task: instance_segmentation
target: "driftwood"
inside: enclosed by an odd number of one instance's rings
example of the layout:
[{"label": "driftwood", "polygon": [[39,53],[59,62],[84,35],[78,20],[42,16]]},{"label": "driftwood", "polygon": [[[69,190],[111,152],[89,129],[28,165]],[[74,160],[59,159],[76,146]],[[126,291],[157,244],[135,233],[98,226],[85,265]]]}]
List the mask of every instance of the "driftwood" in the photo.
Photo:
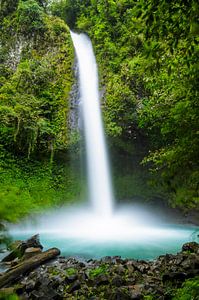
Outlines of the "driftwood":
[{"label": "driftwood", "polygon": [[33,248],[31,247],[43,249],[43,247],[40,243],[39,238],[39,234],[36,234],[29,239],[25,241],[15,241],[14,246],[12,249],[12,250],[7,256],[2,259],[2,262],[9,262],[13,260],[18,257],[19,258],[21,258],[24,254],[26,249],[29,248]]},{"label": "driftwood", "polygon": [[16,281],[20,276],[25,274],[31,271],[50,259],[54,258],[60,254],[60,250],[56,248],[52,248],[50,249],[22,262],[14,267],[10,269],[1,276],[0,277],[0,288],[1,288]]}]

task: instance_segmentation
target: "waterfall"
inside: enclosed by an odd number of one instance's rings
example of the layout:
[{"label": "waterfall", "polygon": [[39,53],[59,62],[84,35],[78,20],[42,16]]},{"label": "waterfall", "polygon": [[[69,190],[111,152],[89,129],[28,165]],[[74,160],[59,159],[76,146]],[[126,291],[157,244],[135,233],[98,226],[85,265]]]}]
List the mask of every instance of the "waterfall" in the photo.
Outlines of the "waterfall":
[{"label": "waterfall", "polygon": [[100,102],[98,82],[98,71],[94,53],[90,39],[84,34],[78,34],[71,32],[71,35],[76,53],[78,63],[79,75],[79,82],[81,110],[83,121],[86,146],[87,167],[88,173],[88,188],[90,201],[95,212],[104,216],[107,215],[111,215],[113,210],[113,196],[107,152],[100,106]]},{"label": "waterfall", "polygon": [[[91,43],[88,37],[83,34],[71,33],[77,57],[79,72],[79,83],[78,83],[81,101],[81,112],[84,125],[87,160],[89,194],[91,203],[90,207],[84,205],[80,206],[76,203],[73,205],[47,211],[42,213],[33,219],[29,217],[17,225],[12,223],[9,227],[10,232],[17,240],[26,239],[39,232],[46,248],[57,246],[62,250],[62,255],[72,256],[74,255],[81,258],[97,258],[109,255],[114,256],[120,255],[124,258],[131,258],[152,259],[165,253],[175,253],[180,250],[181,244],[193,240],[193,234],[199,228],[167,223],[165,218],[165,214],[157,207],[134,205],[122,205],[113,213],[113,196],[107,154],[100,107],[100,103],[98,87],[98,75],[96,62]],[[173,215],[170,220],[167,216],[168,222],[173,221]],[[155,208],[155,212],[149,211]]]}]

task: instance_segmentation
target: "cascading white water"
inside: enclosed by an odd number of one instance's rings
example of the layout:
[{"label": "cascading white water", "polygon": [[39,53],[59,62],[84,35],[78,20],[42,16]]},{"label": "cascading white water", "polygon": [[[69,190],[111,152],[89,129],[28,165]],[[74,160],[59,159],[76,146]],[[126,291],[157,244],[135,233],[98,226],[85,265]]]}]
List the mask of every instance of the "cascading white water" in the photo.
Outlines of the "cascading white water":
[{"label": "cascading white water", "polygon": [[100,101],[98,85],[98,73],[97,66],[91,42],[89,38],[84,34],[79,34],[71,32],[71,35],[76,53],[78,62],[79,74],[79,81],[82,110],[85,135],[88,174],[89,196],[94,209],[98,213],[104,216],[107,215],[111,215],[113,210],[113,195],[108,161],[103,126],[100,108]]},{"label": "cascading white water", "polygon": [[97,67],[91,43],[87,36],[71,33],[78,59],[80,83],[80,89],[85,132],[89,182],[89,187],[90,197],[93,204],[91,208],[85,207],[68,207],[47,212],[39,217],[32,223],[29,217],[16,227],[16,225],[10,226],[10,231],[17,239],[21,239],[23,235],[27,238],[32,234],[40,233],[45,247],[59,246],[65,255],[77,255],[81,257],[98,257],[106,255],[121,255],[124,257],[151,259],[167,252],[175,253],[180,250],[181,244],[191,240],[197,229],[192,227],[165,224],[159,211],[154,214],[148,211],[147,207],[141,208],[134,206],[121,207],[113,213],[113,200],[104,135],[100,110],[100,105],[98,89]]}]

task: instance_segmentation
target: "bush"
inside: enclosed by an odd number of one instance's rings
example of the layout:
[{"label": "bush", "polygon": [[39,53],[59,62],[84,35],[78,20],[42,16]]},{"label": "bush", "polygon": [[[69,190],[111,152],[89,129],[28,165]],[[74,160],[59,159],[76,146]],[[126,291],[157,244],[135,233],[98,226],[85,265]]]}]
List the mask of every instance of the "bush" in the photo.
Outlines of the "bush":
[{"label": "bush", "polygon": [[27,35],[27,33],[30,35],[34,35],[35,32],[39,32],[43,31],[44,27],[43,17],[44,13],[43,9],[36,1],[32,0],[27,0],[29,1],[20,1],[19,4],[17,12],[18,20],[19,25],[21,29],[21,31]]},{"label": "bush", "polygon": [[173,300],[198,300],[199,298],[199,277],[195,277],[195,278],[187,280],[183,285],[182,288],[178,289],[174,297],[173,296]]}]

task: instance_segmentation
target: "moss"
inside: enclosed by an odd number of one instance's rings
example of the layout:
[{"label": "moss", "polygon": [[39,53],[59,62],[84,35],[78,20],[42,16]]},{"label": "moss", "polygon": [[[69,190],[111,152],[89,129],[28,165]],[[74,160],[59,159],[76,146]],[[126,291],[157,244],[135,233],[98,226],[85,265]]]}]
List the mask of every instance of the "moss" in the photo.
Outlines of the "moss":
[{"label": "moss", "polygon": [[[42,6],[33,0],[25,1],[19,1],[18,5],[12,13],[5,16],[1,20],[1,28],[0,33],[3,43],[0,49],[2,53],[0,75],[2,78],[0,91],[1,107],[6,107],[13,110],[12,116],[4,112],[2,117],[0,117],[0,128],[1,136],[0,143],[8,149],[12,149],[16,152],[29,156],[33,153],[39,152],[52,153],[67,148],[70,142],[69,131],[67,127],[68,114],[69,110],[69,94],[73,81],[72,65],[74,56],[72,43],[68,26],[60,19],[46,14]],[[40,21],[42,22],[35,32],[31,29],[32,34],[29,36],[29,28],[26,23],[30,21],[30,26],[37,26]],[[38,23],[33,23],[35,18]],[[11,71],[5,73],[6,69]]]},{"label": "moss", "polygon": [[67,276],[72,276],[77,274],[77,269],[70,267],[72,268],[67,268],[65,271]]},{"label": "moss", "polygon": [[102,265],[100,266],[90,270],[89,272],[89,276],[92,280],[93,279],[98,276],[104,274],[102,275],[107,274],[108,270],[108,267],[106,265]]},{"label": "moss", "polygon": [[[0,212],[0,219],[14,221],[32,211],[39,211],[41,207],[47,207],[51,205],[57,205],[76,197],[73,193],[73,187],[78,190],[78,184],[68,167],[64,168],[65,160],[60,167],[57,162],[53,162],[56,155],[62,151],[66,152],[71,142],[70,132],[68,123],[69,105],[69,93],[74,80],[72,68],[74,56],[73,47],[68,26],[61,19],[47,14],[42,3],[34,0],[18,1],[11,7],[3,3],[3,9],[0,15],[0,35],[2,43],[0,47],[1,64],[0,73],[0,178],[2,206]],[[59,175],[59,184],[55,179],[55,175]]]}]

